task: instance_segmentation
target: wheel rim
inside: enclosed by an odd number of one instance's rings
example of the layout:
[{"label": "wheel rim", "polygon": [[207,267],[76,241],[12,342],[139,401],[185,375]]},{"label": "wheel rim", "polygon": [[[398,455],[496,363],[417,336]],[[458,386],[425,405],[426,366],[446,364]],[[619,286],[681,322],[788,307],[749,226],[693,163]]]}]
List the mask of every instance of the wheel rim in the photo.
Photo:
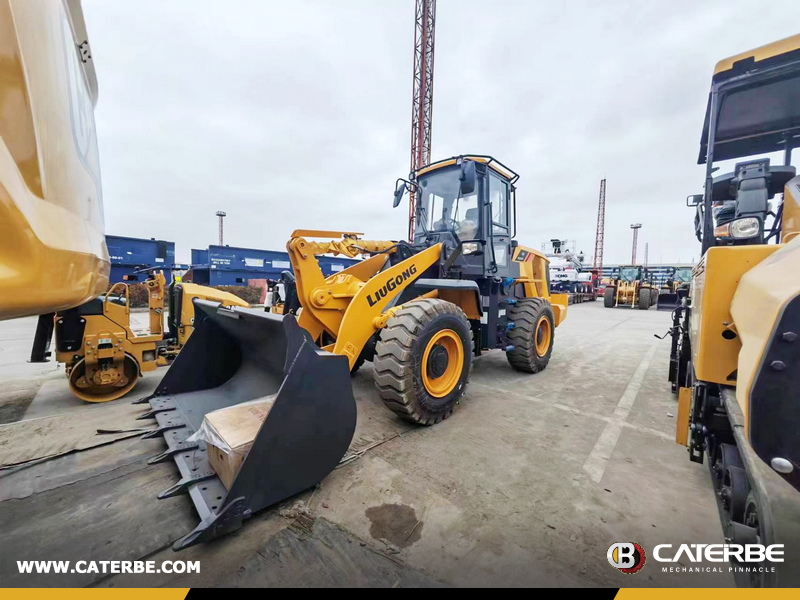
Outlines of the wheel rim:
[{"label": "wheel rim", "polygon": [[69,382],[72,392],[80,399],[87,402],[108,402],[121,397],[130,391],[136,384],[139,374],[139,369],[135,360],[130,355],[124,355],[123,370],[125,381],[122,385],[99,385],[85,378],[85,360],[81,359],[76,363],[69,375]]},{"label": "wheel rim", "polygon": [[457,333],[449,329],[438,331],[429,341],[424,353],[422,363],[422,378],[426,391],[433,397],[440,398],[448,395],[457,387],[464,364],[464,354],[462,342]]},{"label": "wheel rim", "polygon": [[538,356],[542,357],[545,356],[550,346],[551,336],[551,328],[549,320],[545,317],[542,317],[538,322],[534,333],[535,347]]}]

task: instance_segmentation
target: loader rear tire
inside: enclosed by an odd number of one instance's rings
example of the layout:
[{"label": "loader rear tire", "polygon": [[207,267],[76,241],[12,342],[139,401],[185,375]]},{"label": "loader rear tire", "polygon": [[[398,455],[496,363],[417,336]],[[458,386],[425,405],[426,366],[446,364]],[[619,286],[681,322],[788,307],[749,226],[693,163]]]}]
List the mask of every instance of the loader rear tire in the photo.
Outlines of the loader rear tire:
[{"label": "loader rear tire", "polygon": [[615,300],[616,288],[610,287],[606,287],[604,293],[604,307],[609,308],[613,308],[615,304]]},{"label": "loader rear tire", "polygon": [[554,317],[552,307],[547,300],[540,298],[530,298],[519,300],[508,308],[508,320],[515,323],[515,327],[509,332],[508,336],[514,346],[513,350],[506,352],[508,361],[515,370],[530,373],[536,373],[542,371],[548,364],[552,351],[554,339]]},{"label": "loader rear tire", "polygon": [[473,351],[472,331],[468,320],[462,310],[454,304],[440,299],[423,299],[408,303],[393,316],[381,332],[373,362],[374,379],[377,390],[387,407],[404,420],[423,425],[433,425],[449,417],[465,391],[471,371]]}]

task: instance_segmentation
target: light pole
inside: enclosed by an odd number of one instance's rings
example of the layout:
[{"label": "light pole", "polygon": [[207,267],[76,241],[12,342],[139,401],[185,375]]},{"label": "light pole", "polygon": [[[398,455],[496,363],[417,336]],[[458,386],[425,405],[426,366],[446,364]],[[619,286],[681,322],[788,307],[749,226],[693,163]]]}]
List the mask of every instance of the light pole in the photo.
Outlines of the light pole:
[{"label": "light pole", "polygon": [[222,246],[223,244],[223,220],[226,216],[226,212],[222,211],[216,211],[216,215],[219,219],[219,245]]},{"label": "light pole", "polygon": [[636,223],[631,225],[631,229],[633,230],[632,258],[631,264],[634,266],[636,265],[636,259],[638,239],[638,232],[642,225],[641,223]]}]

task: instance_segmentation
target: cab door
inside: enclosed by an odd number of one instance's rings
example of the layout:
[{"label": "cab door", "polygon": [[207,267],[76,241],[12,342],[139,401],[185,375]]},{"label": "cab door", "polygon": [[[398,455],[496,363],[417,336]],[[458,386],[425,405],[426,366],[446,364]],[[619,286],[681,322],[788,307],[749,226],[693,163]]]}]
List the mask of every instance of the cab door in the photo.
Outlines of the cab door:
[{"label": "cab door", "polygon": [[486,229],[488,244],[485,258],[488,274],[500,277],[509,277],[511,272],[511,205],[510,184],[488,168],[488,201],[486,211]]}]

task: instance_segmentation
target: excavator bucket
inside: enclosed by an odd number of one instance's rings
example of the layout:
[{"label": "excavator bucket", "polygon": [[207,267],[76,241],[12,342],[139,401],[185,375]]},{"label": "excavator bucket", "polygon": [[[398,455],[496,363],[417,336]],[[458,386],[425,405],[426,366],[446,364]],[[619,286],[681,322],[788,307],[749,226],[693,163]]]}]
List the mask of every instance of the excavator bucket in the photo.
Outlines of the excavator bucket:
[{"label": "excavator bucket", "polygon": [[[180,481],[158,495],[161,499],[188,492],[200,517],[200,522],[195,529],[173,544],[176,551],[240,528],[243,520],[256,512],[316,485],[337,466],[352,441],[356,422],[356,410],[347,358],[329,353],[318,348],[292,315],[278,316],[258,310],[238,307],[224,308],[217,303],[195,300],[195,330],[152,396],[145,398],[151,409],[139,418],[156,418],[159,427],[144,436],[150,438],[164,436],[167,451],[150,459],[151,464],[173,459],[180,472]],[[274,402],[228,490],[223,485],[210,464],[205,443],[188,440],[200,427],[207,413],[273,395]]]}]

